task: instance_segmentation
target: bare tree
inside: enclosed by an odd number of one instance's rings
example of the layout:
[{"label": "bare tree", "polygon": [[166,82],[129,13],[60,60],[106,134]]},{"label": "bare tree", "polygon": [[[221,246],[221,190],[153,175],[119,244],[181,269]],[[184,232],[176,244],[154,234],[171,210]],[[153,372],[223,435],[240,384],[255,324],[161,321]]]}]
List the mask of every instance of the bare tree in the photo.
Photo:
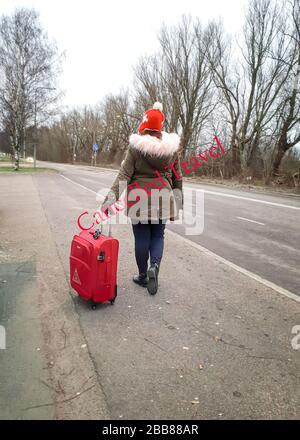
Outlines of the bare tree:
[{"label": "bare tree", "polygon": [[135,97],[135,113],[140,116],[147,108],[151,108],[154,102],[158,101],[162,103],[165,116],[165,129],[170,132],[177,132],[180,124],[179,121],[180,108],[177,97],[172,91],[171,84],[171,79],[168,74],[168,68],[165,62],[162,53],[152,55],[141,58],[135,67],[134,71],[135,73],[134,83]]},{"label": "bare tree", "polygon": [[166,128],[171,131],[178,130],[181,134],[181,147],[183,155],[187,154],[194,149],[203,129],[215,107],[215,102],[212,90],[212,80],[208,64],[205,55],[205,33],[199,21],[194,21],[184,15],[177,26],[170,28],[163,26],[159,34],[159,39],[161,50],[158,54],[141,60],[135,70],[136,77],[138,102],[145,108],[157,100],[162,101],[166,117]]},{"label": "bare tree", "polygon": [[[165,124],[166,130],[178,132],[181,136],[182,154],[187,157],[211,142],[213,134],[218,133],[226,143],[227,155],[211,163],[203,172],[211,176],[215,174],[225,178],[236,174],[263,173],[266,178],[272,174],[277,174],[283,158],[290,155],[293,147],[300,142],[300,95],[299,88],[300,66],[300,0],[288,0],[284,5],[276,0],[249,0],[242,39],[236,41],[226,34],[221,22],[212,22],[204,28],[198,20],[183,16],[179,23],[172,27],[162,26],[158,36],[160,47],[158,52],[140,59],[134,69],[134,91],[127,90],[104,97],[98,106],[70,110],[51,126],[43,128],[43,156],[75,160],[90,161],[93,143],[98,142],[102,158],[110,162],[120,162],[127,146],[129,135],[136,130],[142,113],[156,101],[162,101],[166,118]],[[31,132],[38,116],[41,122],[56,94],[50,93],[54,86],[58,54],[41,29],[35,12],[21,9],[11,17],[3,17],[0,23],[0,100],[2,129],[8,129],[17,156],[23,141],[25,126]]]},{"label": "bare tree", "polygon": [[129,136],[135,130],[140,119],[140,115],[137,115],[130,101],[129,92],[127,91],[122,91],[116,95],[110,95],[105,98],[102,108],[102,114],[104,129],[102,142],[105,146],[106,150],[108,153],[108,161],[112,162],[115,160],[119,162],[128,146]]},{"label": "bare tree", "polygon": [[[101,108],[97,107],[93,108],[85,106],[82,111],[73,111],[70,115],[70,117],[73,129],[72,128],[73,133],[72,138],[75,143],[74,152],[78,153],[85,160],[90,160],[93,154],[92,146],[96,143],[101,144],[102,135],[103,135],[104,126],[100,109]],[[77,146],[77,150],[75,149]]]},{"label": "bare tree", "polygon": [[181,128],[181,145],[183,156],[185,155],[188,149],[194,150],[202,129],[212,113],[215,107],[215,103],[212,88],[212,79],[207,61],[205,55],[205,33],[199,20],[193,22],[191,19],[184,16],[179,24],[169,30],[165,27],[162,28],[159,38],[163,54],[166,64],[166,83],[172,97],[175,108],[178,109]]},{"label": "bare tree", "polygon": [[238,136],[238,132],[241,115],[241,108],[240,104],[241,94],[240,88],[241,80],[241,76],[236,66],[237,61],[233,58],[230,39],[226,36],[222,22],[211,22],[208,27],[206,38],[206,54],[212,74],[213,80],[216,87],[221,93],[221,106],[224,107],[225,121],[231,125],[230,143],[229,150],[231,154],[232,166],[232,172],[235,174],[240,171],[241,161],[238,147],[239,143]]},{"label": "bare tree", "polygon": [[275,157],[273,167],[273,175],[279,174],[280,165],[285,154],[300,142],[300,92],[299,88],[300,68],[300,0],[293,0],[289,2],[289,9],[291,20],[290,32],[286,34],[292,44],[292,51],[287,63],[288,78],[282,89],[281,99],[279,105],[279,115],[277,121],[278,135],[275,152]]},{"label": "bare tree", "polygon": [[259,152],[259,145],[264,135],[266,135],[270,125],[276,116],[278,109],[276,105],[280,92],[288,77],[289,72],[286,68],[285,60],[289,53],[289,42],[283,33],[284,21],[283,8],[277,3],[270,0],[251,0],[246,18],[244,29],[246,47],[243,51],[244,65],[244,73],[246,81],[242,98],[242,104],[243,118],[239,133],[239,142],[242,160],[243,168],[251,166],[255,170],[255,161]]},{"label": "bare tree", "polygon": [[41,121],[49,116],[49,111],[51,104],[55,103],[57,99],[56,85],[55,81],[58,71],[59,59],[55,45],[51,43],[40,25],[37,12],[30,9],[21,8],[16,10],[12,16],[2,16],[0,20],[0,93],[1,125],[9,131],[13,151],[15,155],[15,169],[18,170],[19,164],[20,149],[24,141],[26,126],[37,124],[37,117]]},{"label": "bare tree", "polygon": [[[284,10],[280,5],[269,0],[250,0],[244,27],[244,45],[240,49],[240,62],[232,58],[229,41],[224,35],[224,31],[220,23],[211,23],[209,29],[210,34],[207,45],[207,55],[213,75],[215,85],[222,93],[224,106],[228,115],[227,119],[231,126],[231,137],[230,148],[232,153],[233,167],[236,172],[241,167],[244,172],[250,167],[253,172],[257,172],[257,160],[261,157],[261,144],[266,151],[266,140],[270,138],[279,109],[278,104],[284,86],[291,72],[290,60],[290,43],[283,31],[286,18]],[[268,147],[274,150],[274,143]]]}]

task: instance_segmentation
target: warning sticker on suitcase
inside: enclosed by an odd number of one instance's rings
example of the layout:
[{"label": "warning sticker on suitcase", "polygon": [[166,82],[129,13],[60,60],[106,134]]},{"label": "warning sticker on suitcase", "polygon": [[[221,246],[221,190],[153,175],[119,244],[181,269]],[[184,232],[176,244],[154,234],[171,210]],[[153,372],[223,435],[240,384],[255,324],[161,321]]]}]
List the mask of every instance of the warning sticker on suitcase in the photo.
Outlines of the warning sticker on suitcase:
[{"label": "warning sticker on suitcase", "polygon": [[78,284],[81,285],[81,282],[78,274],[77,269],[75,269],[73,277],[73,281]]}]

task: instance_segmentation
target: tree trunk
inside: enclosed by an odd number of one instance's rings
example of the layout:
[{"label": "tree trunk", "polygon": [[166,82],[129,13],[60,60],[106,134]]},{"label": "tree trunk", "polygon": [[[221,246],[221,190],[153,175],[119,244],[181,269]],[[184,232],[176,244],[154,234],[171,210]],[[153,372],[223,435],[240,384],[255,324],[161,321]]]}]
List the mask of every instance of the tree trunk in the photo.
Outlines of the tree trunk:
[{"label": "tree trunk", "polygon": [[186,151],[191,139],[192,131],[191,127],[188,124],[184,129],[181,137],[180,148],[180,153],[182,158],[184,159],[186,156]]},{"label": "tree trunk", "polygon": [[280,168],[282,160],[286,152],[286,150],[283,146],[279,144],[278,146],[278,150],[276,156],[273,167],[273,176],[275,176],[279,174],[280,172]]},{"label": "tree trunk", "polygon": [[15,158],[14,166],[14,170],[17,171],[19,170],[19,163],[20,155],[20,151],[18,147],[15,147],[14,150],[14,160]]},{"label": "tree trunk", "polygon": [[232,147],[232,160],[233,174],[235,175],[240,173],[241,169],[241,164],[239,152],[238,146],[235,142]]},{"label": "tree trunk", "polygon": [[10,140],[11,150],[14,156],[14,170],[17,171],[19,170],[19,163],[20,153],[18,144],[15,137],[13,133],[10,133]]},{"label": "tree trunk", "polygon": [[233,128],[231,140],[232,163],[232,174],[235,175],[239,173],[241,169],[241,164],[239,150],[236,140],[237,141],[236,137],[237,135],[237,129],[235,124],[234,123]]},{"label": "tree trunk", "polygon": [[[300,58],[299,56],[298,63],[298,68],[292,93],[289,99],[289,113],[283,125],[280,136],[278,142],[278,147],[276,156],[274,161],[273,170],[273,175],[278,174],[282,160],[285,154],[292,146],[288,142],[288,135],[291,125],[295,118],[295,112],[296,104],[298,89],[298,85],[300,73]],[[300,56],[300,51],[298,55]]]},{"label": "tree trunk", "polygon": [[277,147],[277,151],[273,166],[273,170],[272,175],[274,176],[279,174],[280,166],[283,158],[286,152],[289,148],[289,146],[287,140],[288,127],[288,123],[286,121],[285,125],[282,130],[281,135],[278,141]]},{"label": "tree trunk", "polygon": [[251,149],[247,164],[253,174],[253,176],[260,177],[263,171],[262,160],[259,154],[259,145],[260,139],[261,137],[259,131],[255,136],[255,137],[251,146]]}]

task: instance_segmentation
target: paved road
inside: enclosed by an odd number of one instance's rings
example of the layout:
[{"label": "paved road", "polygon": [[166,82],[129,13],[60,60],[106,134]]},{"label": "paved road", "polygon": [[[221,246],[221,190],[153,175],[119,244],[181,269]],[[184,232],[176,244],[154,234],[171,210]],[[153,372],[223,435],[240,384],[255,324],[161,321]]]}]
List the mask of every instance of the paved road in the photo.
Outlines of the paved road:
[{"label": "paved road", "polygon": [[[4,326],[6,331],[6,350],[0,345],[0,419],[94,419],[107,419],[106,403],[92,363],[74,304],[71,298],[67,272],[69,246],[74,227],[72,219],[72,211],[57,210],[61,178],[54,172],[41,177],[22,174],[10,173],[0,176],[0,325]],[[59,223],[59,234],[54,234],[48,222],[47,218],[54,205],[47,201],[51,199],[57,202],[54,209],[55,221]],[[61,255],[58,251],[58,241],[60,244],[63,236],[64,245],[59,248],[64,250],[64,266],[60,261]],[[46,202],[43,210],[39,191],[42,186]],[[59,203],[62,208],[68,206],[68,197]],[[61,222],[65,215],[69,216],[67,221]],[[68,235],[64,232],[68,229]]]},{"label": "paved road", "polygon": [[[275,195],[265,194],[226,188],[218,186],[194,184],[189,182],[184,185],[185,189],[204,190],[204,232],[200,235],[193,235],[186,237],[233,263],[258,275],[300,296],[300,197],[295,196]],[[105,187],[109,187],[117,172],[111,170],[99,169],[95,170],[90,167],[45,163],[44,165],[56,168],[66,177],[96,192]],[[172,225],[168,228],[185,237],[185,227]],[[191,212],[195,207],[195,202],[192,202],[193,208],[188,205],[187,210]]]},{"label": "paved road", "polygon": [[[118,273],[119,297],[115,307],[103,306],[93,314],[89,305],[82,302],[79,297],[74,298],[82,329],[102,387],[110,414],[115,418],[256,418],[299,418],[299,353],[291,348],[291,329],[300,322],[299,304],[244,276],[193,248],[179,236],[167,236],[164,261],[161,269],[159,294],[152,299],[145,291],[132,283],[131,277],[135,270],[132,233],[129,226],[114,226],[114,234],[120,241],[119,269]],[[95,207],[95,191],[114,180],[115,172],[63,166],[63,173],[71,182],[58,175],[34,177],[42,205],[56,243],[59,255],[68,277],[69,243],[76,227],[76,216],[86,210],[91,212]]]},{"label": "paved road", "polygon": [[[0,220],[1,232],[5,239],[0,245],[2,260],[13,262],[18,268],[35,260],[36,274],[31,276],[26,316],[32,316],[31,301],[38,297],[38,309],[33,308],[36,319],[27,321],[27,334],[41,326],[44,340],[39,346],[42,365],[37,366],[32,376],[30,368],[24,370],[22,401],[32,408],[46,403],[48,408],[56,407],[56,418],[100,418],[104,416],[119,419],[250,419],[261,418],[276,419],[300,419],[299,354],[291,345],[293,327],[300,324],[300,304],[244,275],[194,247],[179,234],[167,234],[165,255],[160,274],[159,294],[152,298],[144,289],[132,284],[131,277],[135,270],[132,235],[128,226],[119,225],[114,227],[114,234],[120,241],[120,250],[118,275],[119,295],[115,305],[101,305],[95,312],[69,288],[69,251],[71,239],[76,229],[76,217],[85,210],[94,210],[96,204],[94,191],[112,181],[115,172],[62,165],[57,165],[65,177],[56,173],[22,176],[1,176],[0,195]],[[17,393],[11,400],[10,390],[16,390],[14,372],[8,368],[15,358],[14,353],[22,342],[23,319],[18,319],[15,326],[8,325],[8,347],[12,337],[16,348],[0,353],[5,361],[5,371],[1,370],[0,383],[6,382],[1,398],[13,417]],[[46,383],[51,386],[53,402],[37,390],[39,386],[45,388]],[[8,277],[2,288],[19,291],[13,277]],[[33,409],[21,410],[17,417],[34,417]],[[297,200],[280,198],[274,203],[297,205]],[[21,301],[25,296],[16,295],[16,310],[20,310]],[[209,187],[210,192],[226,191]],[[210,194],[206,197],[219,197],[219,195]],[[3,299],[4,303],[9,300],[7,295]],[[13,320],[19,315],[15,311]]]}]

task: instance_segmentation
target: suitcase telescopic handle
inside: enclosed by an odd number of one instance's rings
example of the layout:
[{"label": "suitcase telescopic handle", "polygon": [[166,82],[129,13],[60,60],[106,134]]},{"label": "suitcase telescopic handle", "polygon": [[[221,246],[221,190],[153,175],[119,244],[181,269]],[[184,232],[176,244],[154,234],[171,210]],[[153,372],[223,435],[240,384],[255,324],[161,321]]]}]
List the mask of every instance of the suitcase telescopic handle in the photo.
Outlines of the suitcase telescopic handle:
[{"label": "suitcase telescopic handle", "polygon": [[[102,233],[103,228],[101,224],[100,229],[98,229],[94,232],[93,237],[93,238],[97,240]],[[112,222],[108,221],[108,236],[110,237],[112,236],[112,232],[111,223]]]}]

